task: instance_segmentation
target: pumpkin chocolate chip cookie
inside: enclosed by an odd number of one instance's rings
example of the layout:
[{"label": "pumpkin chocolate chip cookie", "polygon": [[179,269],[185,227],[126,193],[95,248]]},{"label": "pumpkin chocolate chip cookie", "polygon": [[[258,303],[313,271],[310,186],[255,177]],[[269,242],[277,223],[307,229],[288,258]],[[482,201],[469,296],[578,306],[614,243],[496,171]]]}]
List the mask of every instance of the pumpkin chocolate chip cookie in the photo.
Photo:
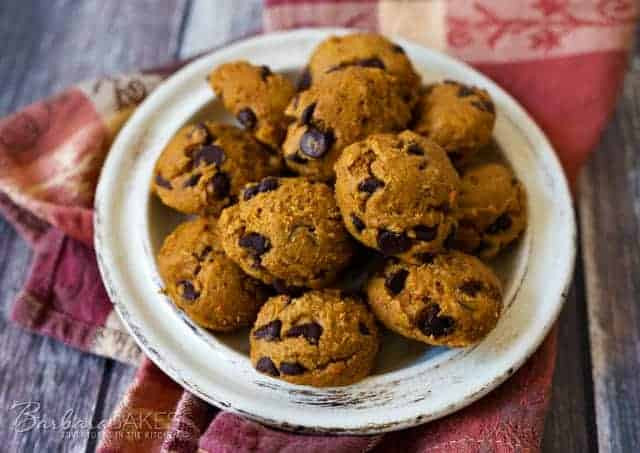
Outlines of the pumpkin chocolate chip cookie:
[{"label": "pumpkin chocolate chip cookie", "polygon": [[502,164],[494,163],[482,163],[463,169],[458,211],[459,227],[455,239],[454,246],[461,250],[478,255],[486,259],[494,257],[503,249],[518,238],[526,228],[527,221],[526,202],[526,195],[521,183],[515,178],[511,170]]},{"label": "pumpkin chocolate chip cookie", "polygon": [[396,132],[404,129],[410,121],[411,112],[409,104],[403,100],[394,78],[380,69],[350,66],[327,74],[309,89],[298,94],[289,105],[286,113],[297,120],[289,126],[283,148],[286,163],[289,168],[302,175],[317,180],[331,180],[334,176],[333,165],[345,147],[374,133],[385,132]]},{"label": "pumpkin chocolate chip cookie", "polygon": [[321,288],[333,281],[338,273],[346,266],[352,255],[353,245],[343,224],[330,187],[323,183],[309,181],[302,178],[267,178],[258,183],[248,185],[241,196],[239,203],[224,210],[219,220],[219,227],[223,246],[228,256],[236,262],[244,271],[268,284],[273,284],[280,292],[291,292],[300,287]]},{"label": "pumpkin chocolate chip cookie", "polygon": [[374,318],[363,302],[342,294],[337,290],[309,291],[296,299],[286,295],[273,297],[262,307],[250,336],[250,354],[253,365],[260,372],[293,383],[322,387],[347,385],[361,380],[371,372],[379,345],[378,331]]},{"label": "pumpkin chocolate chip cookie", "polygon": [[198,213],[212,215],[217,215],[225,207],[232,203],[242,187],[249,182],[279,172],[281,168],[281,158],[272,153],[249,134],[233,126],[210,121],[185,126],[171,140],[165,148],[157,161],[154,173],[153,190],[165,204],[181,212],[189,214]]},{"label": "pumpkin chocolate chip cookie", "polygon": [[433,142],[410,131],[405,131],[399,134],[377,134],[351,145],[345,149],[336,164],[336,198],[347,228],[352,235],[368,247],[374,248],[388,256],[396,256],[408,262],[419,263],[436,253],[451,245],[456,223],[454,212],[459,184],[458,175],[442,148]]},{"label": "pumpkin chocolate chip cookie", "polygon": [[325,40],[318,45],[311,56],[308,67],[310,82],[314,83],[329,73],[350,66],[371,67],[381,69],[396,77],[406,101],[413,105],[417,99],[417,95],[420,82],[420,77],[415,71],[411,62],[405,53],[402,47],[392,42],[383,36],[370,33],[358,33],[342,36],[333,36]]},{"label": "pumpkin chocolate chip cookie", "polygon": [[388,328],[401,335],[432,345],[459,347],[471,345],[484,337],[495,327],[502,308],[501,284],[491,269],[476,258],[458,251],[452,251],[433,257],[432,262],[419,265],[410,265],[391,260],[382,271],[370,280],[367,287],[367,292],[369,303],[377,318]]},{"label": "pumpkin chocolate chip cookie", "polygon": [[268,66],[255,66],[243,60],[224,64],[213,70],[209,77],[209,82],[213,90],[222,100],[225,106],[247,130],[253,133],[257,139],[275,149],[279,148],[284,138],[288,121],[284,114],[285,109],[295,92],[293,84],[281,74],[273,73]]},{"label": "pumpkin chocolate chip cookie", "polygon": [[490,142],[496,116],[494,105],[487,91],[452,81],[446,81],[426,87],[416,107],[416,117],[412,129],[416,132],[429,138],[437,143],[445,149],[455,165],[462,162]]},{"label": "pumpkin chocolate chip cookie", "polygon": [[199,218],[182,224],[166,238],[158,255],[158,267],[165,284],[165,291],[176,305],[183,310],[196,324],[215,331],[231,331],[251,324],[255,319],[259,309],[268,296],[265,286],[256,280],[245,275],[239,267],[224,255],[217,236],[215,220],[207,218]]}]

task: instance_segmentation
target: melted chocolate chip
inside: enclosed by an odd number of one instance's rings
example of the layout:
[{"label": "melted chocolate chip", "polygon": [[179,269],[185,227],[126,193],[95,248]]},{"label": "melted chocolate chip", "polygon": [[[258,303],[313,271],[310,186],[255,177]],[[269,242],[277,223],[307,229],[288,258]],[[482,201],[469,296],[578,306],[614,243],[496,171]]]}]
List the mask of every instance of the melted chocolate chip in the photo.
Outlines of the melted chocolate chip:
[{"label": "melted chocolate chip", "polygon": [[508,230],[512,225],[512,219],[508,213],[504,213],[497,218],[495,222],[488,227],[485,232],[489,234],[496,234],[502,231]]},{"label": "melted chocolate chip", "polygon": [[461,85],[458,90],[457,95],[459,97],[467,97],[475,94],[475,91],[469,87],[465,86],[466,85]]},{"label": "melted chocolate chip", "polygon": [[443,242],[443,245],[445,249],[451,249],[454,247],[455,243],[455,238],[457,233],[457,229],[456,227],[452,227],[449,233]]},{"label": "melted chocolate chip", "polygon": [[313,158],[319,158],[325,155],[329,150],[333,144],[334,140],[334,136],[330,131],[324,132],[314,127],[309,127],[307,131],[303,135],[300,141],[300,150],[306,155]]},{"label": "melted chocolate chip", "polygon": [[427,242],[432,241],[437,238],[438,232],[438,225],[431,226],[423,225],[417,225],[413,229],[416,239]]},{"label": "melted chocolate chip", "polygon": [[242,109],[237,113],[236,117],[239,122],[248,130],[253,130],[257,123],[257,118],[254,112],[248,107]]},{"label": "melted chocolate chip", "polygon": [[385,286],[389,293],[393,296],[397,295],[404,289],[405,283],[409,273],[406,269],[400,269],[392,274],[387,276],[385,280]]},{"label": "melted chocolate chip", "polygon": [[293,326],[289,330],[285,335],[287,337],[304,337],[309,343],[313,345],[317,345],[322,334],[323,330],[322,326],[314,321],[309,323],[301,324]]},{"label": "melted chocolate chip", "polygon": [[351,220],[354,228],[359,232],[360,232],[365,229],[366,225],[364,223],[359,217],[352,213],[351,216]]},{"label": "melted chocolate chip", "polygon": [[296,153],[291,155],[285,156],[285,159],[299,164],[305,164],[309,161]]},{"label": "melted chocolate chip", "polygon": [[317,104],[317,103],[314,102],[305,107],[301,114],[300,120],[300,124],[306,125],[310,124],[315,108]]},{"label": "melted chocolate chip", "polygon": [[359,325],[358,325],[360,333],[363,335],[370,335],[370,331],[366,324],[362,322],[359,322]]},{"label": "melted chocolate chip", "polygon": [[210,189],[214,196],[218,199],[222,199],[226,198],[229,194],[230,188],[230,180],[227,174],[222,172],[215,174],[209,183]]},{"label": "melted chocolate chip", "polygon": [[172,187],[170,181],[169,181],[162,177],[163,176],[159,173],[158,173],[155,178],[156,185],[170,190]]},{"label": "melted chocolate chip", "polygon": [[267,341],[277,341],[281,339],[281,334],[282,320],[275,320],[271,322],[254,330],[253,335],[254,339],[261,339]]},{"label": "melted chocolate chip", "polygon": [[297,286],[291,286],[287,285],[283,279],[276,278],[272,284],[277,293],[284,294],[288,295],[288,296],[296,298],[301,296],[306,290],[306,288]]},{"label": "melted chocolate chip", "polygon": [[407,237],[404,233],[397,233],[387,230],[379,230],[377,237],[377,242],[379,250],[385,255],[393,255],[405,252],[406,251],[411,248],[411,239]]},{"label": "melted chocolate chip", "polygon": [[189,301],[193,301],[197,299],[201,294],[196,290],[191,281],[187,280],[182,280],[177,283],[181,287],[182,298]]},{"label": "melted chocolate chip", "polygon": [[422,253],[421,253],[414,255],[414,258],[420,262],[424,264],[430,264],[434,262],[435,256],[434,254],[426,252]]},{"label": "melted chocolate chip", "polygon": [[383,187],[385,185],[383,181],[380,180],[375,177],[371,176],[360,182],[358,186],[358,191],[365,192],[371,194],[375,192],[379,188]]},{"label": "melted chocolate chip", "polygon": [[204,247],[199,256],[200,261],[201,260],[205,258],[212,250],[212,246],[208,245]]},{"label": "melted chocolate chip", "polygon": [[423,334],[437,338],[448,335],[454,331],[455,322],[453,318],[449,316],[438,316],[441,310],[439,305],[435,304],[431,304],[424,309],[420,315],[418,321],[418,327]]},{"label": "melted chocolate chip", "polygon": [[281,362],[280,366],[280,370],[282,374],[287,375],[299,375],[303,373],[308,370],[302,365],[296,362]]},{"label": "melted chocolate chip", "polygon": [[267,66],[266,65],[262,65],[260,69],[261,69],[261,71],[260,75],[262,80],[265,81],[272,73],[271,69]]},{"label": "melted chocolate chip", "polygon": [[424,151],[421,146],[415,143],[410,143],[407,148],[407,153],[414,155],[422,156],[424,155]]},{"label": "melted chocolate chip", "polygon": [[482,99],[484,100],[476,101],[472,101],[471,104],[479,110],[491,113],[495,113],[495,108],[492,102],[487,100]]},{"label": "melted chocolate chip", "polygon": [[277,179],[278,178],[270,177],[265,178],[259,183],[249,187],[244,191],[243,198],[245,201],[250,199],[257,195],[258,193],[262,193],[272,191],[279,187],[279,183]]},{"label": "melted chocolate chip", "polygon": [[256,364],[256,369],[261,372],[273,376],[279,376],[280,374],[277,368],[272,360],[268,357],[261,357]]},{"label": "melted chocolate chip", "polygon": [[470,280],[463,283],[459,288],[463,293],[472,297],[475,297],[477,293],[484,289],[484,285],[481,281],[475,280]]},{"label": "melted chocolate chip", "polygon": [[196,151],[193,157],[194,162],[196,166],[197,166],[204,162],[205,165],[209,165],[214,164],[219,166],[223,163],[226,158],[224,151],[221,147],[214,145],[208,145],[202,147]]},{"label": "melted chocolate chip", "polygon": [[363,59],[356,61],[356,65],[363,67],[386,69],[386,68],[383,62],[380,58],[376,57],[370,57],[372,58]]},{"label": "melted chocolate chip", "polygon": [[259,233],[248,233],[240,238],[238,244],[242,247],[246,249],[255,257],[259,257],[268,251],[271,247],[270,241]]},{"label": "melted chocolate chip", "polygon": [[399,45],[397,44],[393,44],[392,47],[392,51],[396,53],[398,53],[405,54],[405,50]]},{"label": "melted chocolate chip", "polygon": [[306,90],[311,86],[312,82],[312,77],[310,72],[308,68],[305,68],[297,82],[297,89],[298,91],[302,91]]},{"label": "melted chocolate chip", "polygon": [[183,183],[183,188],[191,187],[196,186],[202,175],[198,173],[199,174],[194,174],[188,179]]}]

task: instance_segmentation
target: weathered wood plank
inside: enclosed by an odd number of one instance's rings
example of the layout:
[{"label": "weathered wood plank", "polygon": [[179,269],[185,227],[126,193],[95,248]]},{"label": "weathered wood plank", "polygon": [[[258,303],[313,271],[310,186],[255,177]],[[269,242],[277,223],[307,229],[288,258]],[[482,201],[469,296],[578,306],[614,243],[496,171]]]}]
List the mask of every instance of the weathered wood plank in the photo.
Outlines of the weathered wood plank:
[{"label": "weathered wood plank", "polygon": [[[72,83],[104,74],[127,71],[163,63],[176,57],[187,0],[170,0],[159,2],[148,0],[130,2],[126,0],[73,2],[68,0],[22,0],[18,2],[0,2],[0,40],[3,44],[0,73],[3,86],[0,92],[0,115],[4,115],[38,99],[50,95]],[[6,314],[27,272],[30,253],[26,244],[20,240],[4,221],[0,221],[0,299],[3,315],[0,319],[0,412],[4,421],[0,427],[0,449],[4,451],[79,451],[92,450],[95,443],[89,440],[89,431],[83,428],[69,433],[49,428],[31,429],[21,433],[13,423],[20,408],[38,409],[37,420],[59,423],[67,416],[86,425],[106,418],[121,395],[134,370],[98,357],[81,353],[50,339],[27,333],[7,322]],[[26,407],[19,403],[34,403]]]},{"label": "weathered wood plank", "polygon": [[558,349],[551,404],[546,420],[542,452],[551,453],[580,452],[585,453],[597,452],[597,445],[593,402],[590,357],[588,347],[588,336],[585,326],[587,325],[583,275],[583,269],[579,260],[575,272],[574,283],[558,322]]},{"label": "weathered wood plank", "polygon": [[640,139],[640,56],[636,56],[632,70],[627,76],[622,98],[614,118],[605,133],[599,149],[582,175],[579,202],[581,214],[582,248],[586,280],[589,326],[593,371],[595,407],[600,451],[640,451],[640,170],[640,155],[637,150]]}]

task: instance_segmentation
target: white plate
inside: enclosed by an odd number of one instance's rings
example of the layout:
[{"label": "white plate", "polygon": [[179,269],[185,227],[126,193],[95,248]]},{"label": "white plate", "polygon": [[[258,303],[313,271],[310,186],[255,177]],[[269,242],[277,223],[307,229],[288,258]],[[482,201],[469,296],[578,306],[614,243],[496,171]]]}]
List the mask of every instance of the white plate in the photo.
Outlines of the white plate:
[{"label": "white plate", "polygon": [[347,32],[335,29],[312,29],[265,35],[231,45],[194,61],[159,86],[137,110],[116,139],[102,171],[95,202],[95,242],[100,268],[108,293],[125,324],[146,354],[166,373],[191,392],[217,406],[281,428],[299,431],[369,434],[400,429],[438,418],[464,407],[499,385],[525,362],[543,340],[559,313],[571,278],[575,252],[575,224],[570,196],[562,169],[547,139],[519,104],[494,83],[458,60],[397,38],[426,81],[451,78],[488,89],[498,109],[495,136],[516,173],[527,189],[529,205],[529,228],[520,242],[497,266],[505,285],[505,309],[495,330],[481,344],[465,349],[426,348],[390,334],[385,337],[378,368],[371,377],[348,387],[320,389],[289,384],[255,372],[249,362],[246,331],[235,335],[213,335],[193,325],[160,292],[162,284],[153,259],[165,235],[181,220],[178,215],[160,205],[149,193],[154,164],[165,143],[183,124],[204,110],[220,119],[228,119],[204,80],[211,68],[231,60],[246,59],[256,64],[268,64],[274,71],[297,73],[305,64],[314,46],[329,35]]}]

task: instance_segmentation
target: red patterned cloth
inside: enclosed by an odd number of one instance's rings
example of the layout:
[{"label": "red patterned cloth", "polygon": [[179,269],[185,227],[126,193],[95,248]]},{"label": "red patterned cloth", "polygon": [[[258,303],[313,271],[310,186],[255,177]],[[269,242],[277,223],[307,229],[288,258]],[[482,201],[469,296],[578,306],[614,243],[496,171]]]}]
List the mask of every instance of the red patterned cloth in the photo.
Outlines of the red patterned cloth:
[{"label": "red patterned cloth", "polygon": [[[634,0],[412,0],[265,0],[264,31],[304,26],[337,25],[363,28],[401,36],[461,58],[492,78],[519,100],[548,134],[572,182],[597,140],[611,112],[622,82],[637,12]],[[92,247],[92,204],[97,175],[114,136],[138,104],[171,71],[167,69],[83,83],[45,101],[30,106],[0,122],[0,211],[33,246],[34,259],[29,277],[11,312],[12,320],[30,330],[53,337],[79,349],[134,363],[140,363],[141,353],[121,325],[101,284]],[[301,436],[277,431],[207,405],[179,387],[148,361],[144,361],[129,392],[106,428],[99,449],[103,452],[169,451],[182,452],[281,451],[289,452],[416,451],[502,452],[538,451],[548,404],[555,357],[555,330],[531,359],[501,387],[468,408],[435,422],[392,434],[366,437]]]}]

